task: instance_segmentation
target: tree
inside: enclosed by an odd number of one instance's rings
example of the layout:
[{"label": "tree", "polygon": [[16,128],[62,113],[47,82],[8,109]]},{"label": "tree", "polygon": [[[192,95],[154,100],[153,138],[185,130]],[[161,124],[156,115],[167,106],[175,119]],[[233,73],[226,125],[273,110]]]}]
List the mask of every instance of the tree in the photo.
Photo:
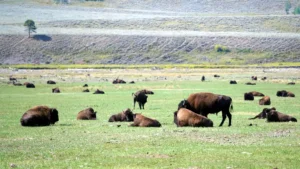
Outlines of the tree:
[{"label": "tree", "polygon": [[294,15],[299,14],[300,14],[300,5],[298,5],[298,6],[294,8],[294,10],[293,14],[296,14]]},{"label": "tree", "polygon": [[28,38],[30,38],[30,33],[33,32],[35,33],[37,28],[36,29],[35,22],[32,20],[29,19],[25,21],[24,26],[25,26],[27,27],[26,32],[27,30],[29,35]]},{"label": "tree", "polygon": [[286,1],[285,4],[285,8],[286,14],[289,14],[289,10],[290,10],[292,6],[290,1]]}]

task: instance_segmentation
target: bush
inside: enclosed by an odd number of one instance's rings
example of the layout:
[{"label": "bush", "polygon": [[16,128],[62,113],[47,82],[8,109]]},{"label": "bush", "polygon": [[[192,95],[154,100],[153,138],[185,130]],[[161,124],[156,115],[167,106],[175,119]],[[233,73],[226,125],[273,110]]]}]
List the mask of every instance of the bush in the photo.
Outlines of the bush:
[{"label": "bush", "polygon": [[225,46],[219,45],[215,45],[214,48],[215,51],[218,52],[224,52],[225,53],[230,52],[229,48]]},{"label": "bush", "polygon": [[299,14],[300,14],[300,5],[296,7],[295,6],[293,14],[296,14],[294,15]]},{"label": "bush", "polygon": [[291,7],[291,2],[290,1],[286,1],[285,4],[285,8],[286,14],[289,14],[289,10],[290,10],[292,6]]}]

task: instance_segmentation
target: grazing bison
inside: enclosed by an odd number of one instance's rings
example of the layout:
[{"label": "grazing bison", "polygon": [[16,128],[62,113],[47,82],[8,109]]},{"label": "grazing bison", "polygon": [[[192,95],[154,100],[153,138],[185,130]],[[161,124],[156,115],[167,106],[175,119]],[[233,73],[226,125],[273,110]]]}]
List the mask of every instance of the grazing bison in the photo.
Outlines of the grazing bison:
[{"label": "grazing bison", "polygon": [[206,117],[210,113],[216,113],[216,114],[220,111],[222,111],[222,121],[219,126],[222,126],[227,116],[229,120],[229,126],[231,126],[231,120],[232,116],[230,112],[230,108],[233,109],[231,97],[223,95],[221,95],[210,93],[194,93],[189,96],[187,100],[184,100],[180,102],[178,106],[178,110],[181,108],[186,108],[198,114],[200,114]]},{"label": "grazing bison", "polygon": [[124,80],[120,79],[116,78],[118,79],[113,80],[113,82],[111,83],[115,84],[122,83],[120,84],[125,84],[126,82]]},{"label": "grazing bison", "polygon": [[297,122],[297,119],[293,117],[279,112],[275,110],[271,110],[270,112],[267,112],[267,122],[287,122],[291,121],[293,122]]},{"label": "grazing bison", "polygon": [[252,96],[264,96],[264,94],[256,91],[252,91],[250,92],[254,95]]},{"label": "grazing bison", "polygon": [[53,88],[52,91],[52,93],[60,93],[60,89],[58,88]]},{"label": "grazing bison", "polygon": [[256,85],[256,83],[246,82],[248,83],[244,83],[247,85]]},{"label": "grazing bison", "polygon": [[184,108],[182,108],[177,111],[174,112],[174,122],[177,126],[178,127],[188,126],[197,127],[213,127],[213,122],[209,119],[199,114],[197,114],[188,109]]},{"label": "grazing bison", "polygon": [[98,89],[92,94],[105,94],[105,92]]},{"label": "grazing bison", "polygon": [[246,93],[244,93],[244,100],[254,100],[254,97],[252,93],[250,92]]},{"label": "grazing bison", "polygon": [[230,80],[230,84],[236,84],[238,83],[234,80]]},{"label": "grazing bison", "polygon": [[130,126],[141,127],[161,127],[161,126],[160,122],[154,119],[153,119],[146,117],[139,113],[135,114],[133,116],[134,119],[133,122]]},{"label": "grazing bison", "polygon": [[288,83],[286,84],[288,85],[295,85],[295,82],[290,82]]},{"label": "grazing bison", "polygon": [[88,84],[84,84],[83,87],[88,87]]},{"label": "grazing bison", "polygon": [[253,80],[257,80],[257,76],[252,76],[251,79]]},{"label": "grazing bison", "polygon": [[22,126],[48,126],[51,124],[55,124],[55,122],[59,121],[58,113],[57,109],[53,108],[50,108],[46,106],[35,106],[24,113],[20,120]]},{"label": "grazing bison", "polygon": [[127,109],[124,111],[123,111],[120,113],[112,115],[109,119],[108,122],[124,122],[124,121],[128,122],[133,121],[133,113],[129,108]]},{"label": "grazing bison", "polygon": [[201,80],[202,82],[205,81],[205,76],[202,76]]},{"label": "grazing bison", "polygon": [[269,96],[265,96],[259,100],[259,105],[270,105],[271,103],[270,97]]},{"label": "grazing bison", "polygon": [[52,80],[48,80],[47,83],[48,84],[56,84],[56,82]]},{"label": "grazing bison", "polygon": [[94,111],[93,108],[87,108],[87,109],[80,111],[77,115],[77,120],[96,120],[96,113],[98,113]]},{"label": "grazing bison", "polygon": [[35,88],[35,85],[32,83],[26,83],[26,88]]},{"label": "grazing bison", "polygon": [[257,118],[261,119],[265,119],[267,115],[267,113],[271,111],[272,110],[276,110],[276,108],[274,107],[270,108],[264,108],[261,113],[260,113],[254,117],[253,118],[249,118],[249,120],[256,119]]},{"label": "grazing bison", "polygon": [[82,91],[84,92],[90,92],[89,89],[85,89],[85,90]]}]

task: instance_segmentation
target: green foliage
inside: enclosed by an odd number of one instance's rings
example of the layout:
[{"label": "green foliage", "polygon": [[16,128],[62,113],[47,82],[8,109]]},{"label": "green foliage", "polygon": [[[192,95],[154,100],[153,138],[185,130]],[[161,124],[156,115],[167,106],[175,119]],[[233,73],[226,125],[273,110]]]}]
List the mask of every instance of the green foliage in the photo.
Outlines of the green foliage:
[{"label": "green foliage", "polygon": [[295,6],[293,14],[297,15],[300,14],[300,5],[296,7]]},{"label": "green foliage", "polygon": [[70,0],[55,0],[53,1],[57,4],[69,4],[70,2]]},{"label": "green foliage", "polygon": [[218,44],[214,46],[214,50],[217,52],[224,52],[225,53],[230,52],[230,49],[228,47],[221,45]]},{"label": "green foliage", "polygon": [[289,10],[290,10],[292,6],[290,1],[289,0],[285,2],[285,8],[286,14],[289,14]]},{"label": "green foliage", "polygon": [[26,32],[27,30],[29,35],[28,36],[30,39],[30,33],[34,32],[35,34],[37,27],[36,29],[35,22],[32,20],[29,19],[25,21],[24,26],[25,26],[27,27]]}]

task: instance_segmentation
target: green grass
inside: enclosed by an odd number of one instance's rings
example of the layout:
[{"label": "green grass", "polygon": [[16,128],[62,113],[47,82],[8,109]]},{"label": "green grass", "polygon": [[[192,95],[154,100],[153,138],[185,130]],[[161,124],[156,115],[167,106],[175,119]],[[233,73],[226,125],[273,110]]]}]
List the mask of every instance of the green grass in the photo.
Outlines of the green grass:
[{"label": "green grass", "polygon": [[[243,101],[243,92],[257,90],[271,97],[272,106],[274,106],[280,111],[300,119],[299,108],[300,87],[298,83],[294,86],[289,86],[284,82],[276,82],[279,73],[269,74],[269,79],[264,82],[260,81],[254,86],[249,86],[242,84],[250,80],[241,76],[241,71],[224,70],[220,79],[214,79],[207,76],[208,81],[202,82],[194,78],[190,80],[170,79],[163,81],[139,81],[135,84],[112,85],[111,82],[101,82],[93,80],[88,82],[90,89],[94,90],[98,88],[105,91],[106,95],[94,95],[90,93],[82,93],[84,81],[70,79],[64,82],[60,82],[56,85],[61,89],[62,93],[58,94],[51,94],[52,85],[45,85],[45,79],[40,79],[38,74],[33,74],[26,80],[35,81],[36,89],[27,89],[23,86],[17,87],[0,82],[0,169],[9,168],[10,164],[14,164],[19,168],[135,168],[191,168],[195,167],[204,168],[298,168],[300,163],[299,140],[300,132],[299,123],[267,123],[263,120],[247,120],[256,115],[266,106],[258,106],[258,97],[253,101]],[[191,93],[204,91],[228,95],[232,97],[234,106],[232,127],[227,127],[229,121],[226,120],[223,127],[217,127],[221,121],[221,112],[217,116],[211,113],[209,117],[214,123],[214,128],[177,128],[173,123],[173,114],[180,100],[187,97]],[[107,123],[109,116],[132,106],[132,98],[131,93],[144,88],[152,90],[156,93],[149,96],[144,110],[134,109],[135,114],[140,112],[149,117],[159,120],[162,124],[162,128],[138,128],[128,127],[128,123]],[[21,127],[19,120],[24,112],[35,105],[45,105],[58,108],[60,121],[51,127]],[[91,106],[98,112],[96,121],[77,121],[76,116],[79,111]],[[295,98],[279,98],[275,96],[277,90],[283,89],[294,92],[296,96]],[[229,85],[229,78],[238,80],[238,85]],[[133,77],[129,70],[128,73],[127,77]],[[247,73],[254,72],[242,72],[248,77]],[[186,73],[182,72],[182,77]],[[253,126],[249,126],[251,122]]]}]

